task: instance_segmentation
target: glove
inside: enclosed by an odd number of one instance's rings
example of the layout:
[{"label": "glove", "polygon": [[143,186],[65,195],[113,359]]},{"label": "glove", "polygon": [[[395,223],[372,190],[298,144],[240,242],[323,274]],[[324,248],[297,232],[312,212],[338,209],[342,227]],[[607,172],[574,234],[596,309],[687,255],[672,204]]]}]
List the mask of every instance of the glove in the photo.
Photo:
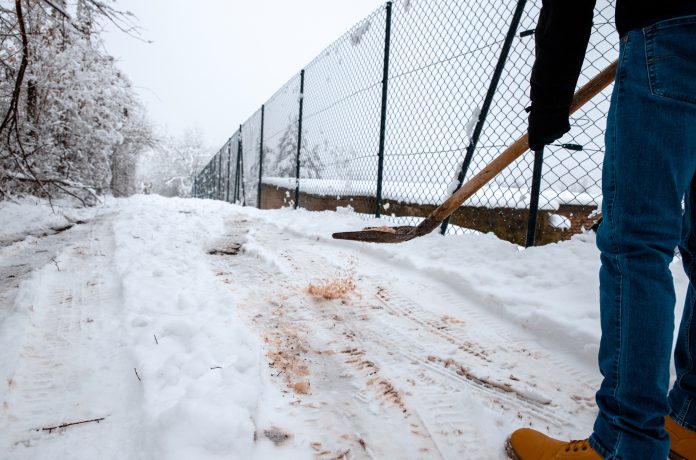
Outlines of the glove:
[{"label": "glove", "polygon": [[541,150],[545,146],[557,140],[570,130],[569,117],[568,110],[560,109],[535,109],[533,106],[526,109],[529,114],[528,141],[530,150],[535,151]]}]

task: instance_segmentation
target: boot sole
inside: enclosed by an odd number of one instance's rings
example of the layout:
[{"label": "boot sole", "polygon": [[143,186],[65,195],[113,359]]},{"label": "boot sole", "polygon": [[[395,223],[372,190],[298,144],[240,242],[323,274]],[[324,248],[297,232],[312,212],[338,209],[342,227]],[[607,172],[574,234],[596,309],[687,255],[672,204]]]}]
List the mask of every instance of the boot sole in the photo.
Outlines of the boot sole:
[{"label": "boot sole", "polygon": [[[506,453],[511,460],[521,460],[515,451],[511,444],[509,436],[505,443],[505,449]],[[673,459],[670,460],[687,460],[685,459],[681,459],[681,457]]]}]

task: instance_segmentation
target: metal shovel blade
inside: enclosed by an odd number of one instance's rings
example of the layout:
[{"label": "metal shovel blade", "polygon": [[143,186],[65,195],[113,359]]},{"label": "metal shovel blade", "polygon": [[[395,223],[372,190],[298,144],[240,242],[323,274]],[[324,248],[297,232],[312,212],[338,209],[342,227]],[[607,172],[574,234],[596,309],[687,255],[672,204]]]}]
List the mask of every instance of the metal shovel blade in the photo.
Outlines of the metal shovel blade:
[{"label": "metal shovel blade", "polygon": [[416,232],[417,227],[413,226],[386,227],[369,227],[359,231],[343,232],[335,233],[331,236],[335,239],[358,241],[374,243],[398,243],[410,240],[418,236]]}]

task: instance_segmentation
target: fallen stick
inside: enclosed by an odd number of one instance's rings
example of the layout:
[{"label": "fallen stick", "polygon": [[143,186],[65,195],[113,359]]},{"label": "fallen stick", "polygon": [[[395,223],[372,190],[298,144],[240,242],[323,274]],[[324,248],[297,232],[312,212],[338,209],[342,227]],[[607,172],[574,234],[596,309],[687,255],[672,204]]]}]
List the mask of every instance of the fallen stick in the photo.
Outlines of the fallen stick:
[{"label": "fallen stick", "polygon": [[[53,430],[66,428],[67,427],[94,422],[99,423],[99,422],[105,420],[105,416],[100,418],[94,419],[75,422],[69,423],[65,423],[61,425],[58,426],[41,428],[41,431],[47,431],[51,434]],[[37,431],[39,431],[38,428]]]}]

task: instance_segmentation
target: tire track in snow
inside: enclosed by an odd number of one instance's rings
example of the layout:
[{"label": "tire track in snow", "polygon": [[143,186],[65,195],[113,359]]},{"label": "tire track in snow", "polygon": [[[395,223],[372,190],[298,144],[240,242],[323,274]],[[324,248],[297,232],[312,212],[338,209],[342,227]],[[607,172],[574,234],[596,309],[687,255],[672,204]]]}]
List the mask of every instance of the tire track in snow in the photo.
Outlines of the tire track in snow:
[{"label": "tire track in snow", "polygon": [[[332,385],[352,393],[353,402],[337,399],[331,402],[348,407],[350,426],[357,430],[370,431],[375,423],[359,406],[369,407],[379,401],[379,392],[369,391],[360,382],[383,379],[382,392],[397,407],[412,420],[412,425],[402,432],[385,433],[381,447],[392,439],[402,441],[404,436],[429,438],[434,445],[423,451],[399,452],[398,458],[492,458],[492,452],[502,452],[500,445],[486,446],[479,442],[487,425],[472,423],[472,414],[501,417],[511,423],[559,428],[577,425],[577,414],[592,417],[592,405],[587,402],[586,392],[593,387],[593,377],[569,366],[549,352],[533,346],[533,339],[501,320],[497,321],[474,305],[462,304],[462,296],[456,298],[449,288],[414,271],[400,270],[398,276],[390,273],[390,266],[360,254],[355,255],[359,274],[356,281],[364,298],[347,301],[312,302],[303,289],[316,278],[326,277],[347,266],[348,253],[342,248],[295,237],[291,244],[285,244],[275,229],[250,230],[250,222],[231,224],[232,236],[254,248],[264,248],[263,255],[253,250],[241,254],[229,269],[238,275],[245,270],[252,273],[246,281],[238,279],[225,281],[237,286],[241,283],[269,284],[291,311],[285,321],[290,325],[305,323],[305,335],[321,335],[323,340],[312,343],[330,349],[318,357],[309,352],[304,355],[310,363],[312,380],[318,377],[317,368],[325,368],[324,376],[347,364],[353,386],[359,386],[351,391],[334,380],[325,379],[323,385],[311,385],[314,399],[332,395]],[[540,361],[545,369],[566,372],[575,381],[574,388],[562,388],[574,396],[557,402],[558,392],[545,383],[549,375],[535,376],[525,369],[538,369]],[[427,298],[436,300],[449,315],[437,314],[433,305],[426,306],[417,300],[422,287],[433,291]],[[277,257],[260,270],[258,261],[249,260],[255,256],[262,260]],[[257,322],[257,328],[279,329],[279,324]],[[367,453],[352,444],[350,453],[358,458]],[[318,406],[308,405],[319,412],[331,410],[323,400]],[[326,419],[319,415],[312,422],[324,427]],[[342,364],[334,359],[338,354],[347,357]],[[258,305],[258,299],[250,298],[250,309]],[[536,389],[538,376],[542,389]]]},{"label": "tire track in snow", "polygon": [[[551,398],[530,388],[518,389],[520,380],[536,380],[537,376],[524,375],[510,379],[509,372],[500,372],[508,369],[509,365],[498,360],[494,361],[490,358],[497,354],[520,355],[531,356],[534,360],[543,362],[550,372],[561,370],[566,372],[583,389],[591,391],[595,384],[592,376],[569,366],[546,351],[531,346],[529,337],[524,339],[514,336],[510,328],[502,321],[493,321],[490,316],[481,314],[470,306],[461,305],[461,301],[448,311],[456,311],[471,324],[475,325],[476,333],[472,334],[471,327],[465,328],[461,326],[465,322],[456,318],[439,316],[425,309],[413,300],[419,296],[418,288],[412,290],[410,297],[385,288],[375,281],[385,281],[374,274],[367,275],[363,273],[360,284],[363,289],[369,284],[386,311],[402,317],[417,324],[416,331],[426,330],[458,347],[463,352],[478,359],[487,372],[498,372],[502,374],[493,379],[457,371],[457,367],[446,365],[448,373],[464,377],[474,384],[507,394],[538,407],[551,404]],[[390,319],[385,319],[372,336],[377,342],[391,330],[395,335],[405,328],[390,326]],[[327,260],[319,261],[321,257],[312,253],[311,266],[317,271],[329,273],[337,267]],[[445,297],[438,294],[449,291],[445,286],[430,286],[428,295],[432,298]],[[428,365],[439,362],[446,364],[449,359],[428,355],[428,359],[424,362]],[[391,346],[399,348],[399,343],[407,343],[413,340],[403,333],[399,340],[392,342]],[[424,349],[414,343],[407,347],[402,347],[407,355],[412,358],[406,350],[420,349],[424,353]],[[296,258],[307,257],[310,251],[297,250]],[[420,341],[426,343],[439,342],[426,335]],[[401,288],[414,285],[415,280],[408,282],[397,283]],[[557,388],[549,388],[544,392],[550,395],[558,390]],[[549,374],[539,376],[542,383],[547,380]],[[378,268],[375,272],[387,274],[387,270]],[[556,417],[550,417],[558,424],[562,421]],[[438,303],[447,303],[445,299],[439,298]],[[295,261],[296,266],[304,265]]]},{"label": "tire track in snow", "polygon": [[33,272],[49,263],[75,239],[86,238],[89,233],[87,226],[78,225],[62,231],[50,234],[42,233],[35,235],[27,235],[20,240],[0,245],[0,321],[10,312],[18,290],[22,282],[26,281]]},{"label": "tire track in snow", "polygon": [[[412,335],[403,333],[399,327],[389,327],[387,323],[377,323],[377,327],[356,327],[356,333],[365,348],[391,350],[389,368],[397,382],[410,382],[413,388],[408,392],[410,403],[425,422],[427,427],[444,458],[464,458],[484,459],[491,458],[491,451],[498,450],[496,446],[482,446],[477,440],[485,438],[470,417],[471,413],[481,413],[483,408],[515,413],[526,422],[534,419],[555,425],[568,424],[566,420],[545,407],[538,396],[512,391],[502,385],[476,377],[468,373],[464,375],[452,367],[441,366],[433,362],[428,348],[422,343],[413,340]],[[434,344],[426,339],[424,344]]]},{"label": "tire track in snow", "polygon": [[[101,218],[89,224],[89,234],[56,254],[55,261],[42,269],[21,289],[29,290],[28,322],[20,352],[6,390],[0,420],[0,425],[6,445],[4,459],[40,458],[136,458],[137,431],[132,420],[135,404],[130,383],[132,370],[123,354],[119,337],[120,288],[109,261],[114,251],[112,230],[109,219]],[[86,424],[48,432],[42,428],[106,417],[101,423]],[[97,451],[86,452],[78,447],[83,443],[98,447]],[[100,363],[95,369],[92,363]]]},{"label": "tire track in snow", "polygon": [[[540,384],[548,383],[548,375],[554,372],[564,374],[577,384],[577,391],[593,393],[598,378],[569,365],[566,361],[553,354],[530,345],[533,339],[516,337],[511,330],[502,323],[493,321],[489,316],[484,316],[458,301],[449,292],[442,295],[438,292],[431,293],[431,297],[436,298],[438,303],[454,305],[461,318],[466,318],[466,322],[448,317],[444,318],[425,310],[410,298],[379,286],[376,295],[384,304],[386,309],[400,316],[412,320],[435,335],[440,336],[452,344],[459,345],[459,349],[481,361],[480,366],[492,372],[500,372],[498,379],[514,393],[520,381],[533,381]],[[512,367],[495,356],[507,354],[529,356],[549,370],[541,376],[525,374],[509,377],[502,370],[515,371]],[[523,389],[517,397],[544,403],[551,398],[540,395],[533,396]],[[473,341],[466,339],[472,336],[472,326],[475,324],[477,340]],[[430,362],[441,362],[446,363],[449,359],[436,357]],[[550,394],[556,393],[558,389],[548,387],[543,392]],[[584,399],[576,394],[574,400]],[[487,348],[481,347],[482,342],[486,344]]]},{"label": "tire track in snow", "polygon": [[[300,287],[288,281],[287,276],[278,276],[295,262],[293,252],[279,249],[279,260],[274,264],[264,264],[252,259],[258,255],[252,251],[245,252],[245,229],[233,224],[231,240],[220,243],[221,247],[242,243],[242,252],[237,256],[222,258],[214,255],[215,272],[229,274],[223,281],[239,294],[245,286],[253,288],[241,296],[247,299],[240,302],[243,315],[266,341],[269,361],[276,382],[285,388],[298,412],[292,417],[300,421],[295,429],[301,431],[303,426],[310,427],[307,436],[318,460],[376,458],[425,459],[439,458],[436,447],[418,415],[404,405],[402,396],[374,363],[362,356],[355,346],[355,335],[343,325],[343,313],[331,303],[316,302]],[[311,382],[307,393],[293,384],[298,379]],[[287,373],[302,369],[304,365],[308,369],[288,378]],[[266,295],[260,298],[257,293],[262,284]],[[408,433],[409,438],[397,437],[394,433]]]}]

